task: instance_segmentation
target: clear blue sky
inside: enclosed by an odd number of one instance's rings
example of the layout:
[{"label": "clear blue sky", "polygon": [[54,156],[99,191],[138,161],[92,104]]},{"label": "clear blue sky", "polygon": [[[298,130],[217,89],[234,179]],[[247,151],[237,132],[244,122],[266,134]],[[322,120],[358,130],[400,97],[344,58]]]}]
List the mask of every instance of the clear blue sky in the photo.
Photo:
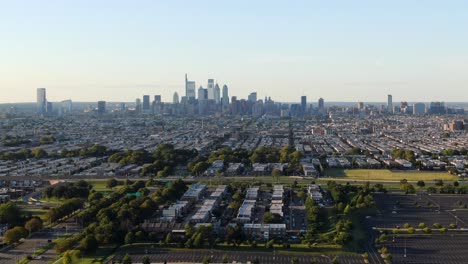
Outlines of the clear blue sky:
[{"label": "clear blue sky", "polygon": [[164,101],[170,101],[175,91],[184,94],[184,73],[199,86],[206,86],[207,78],[215,78],[220,84],[228,84],[231,94],[243,98],[252,91],[257,91],[260,97],[267,95],[279,101],[298,101],[302,94],[315,102],[321,96],[327,101],[385,101],[388,93],[393,94],[394,100],[423,101],[437,100],[452,101],[468,101],[468,1],[432,0],[352,1],[209,1],[169,0],[163,1],[67,0],[0,0],[0,102],[35,101],[35,88],[46,86],[49,100],[56,101],[70,98],[76,101],[131,101],[145,94],[162,94]]}]

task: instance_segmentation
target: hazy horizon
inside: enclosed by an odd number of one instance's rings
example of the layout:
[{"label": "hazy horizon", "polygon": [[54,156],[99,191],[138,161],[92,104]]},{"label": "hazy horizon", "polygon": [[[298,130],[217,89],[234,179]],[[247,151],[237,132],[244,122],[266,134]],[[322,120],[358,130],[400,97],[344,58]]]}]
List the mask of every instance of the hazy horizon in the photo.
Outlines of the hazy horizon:
[{"label": "hazy horizon", "polygon": [[362,1],[338,1],[333,3],[318,1],[242,1],[230,2],[208,1],[72,1],[23,1],[5,1],[0,12],[0,54],[2,61],[0,68],[0,103],[35,102],[36,88],[46,87],[48,101],[60,101],[68,99],[79,102],[94,102],[99,100],[131,102],[145,95],[162,95],[163,101],[171,101],[174,92],[185,96],[184,75],[196,82],[196,87],[206,87],[209,77],[229,86],[229,94],[244,98],[251,92],[256,91],[259,99],[270,95],[275,101],[298,102],[301,95],[305,95],[314,103],[320,96],[329,102],[385,102],[387,94],[393,94],[393,101],[429,102],[433,101],[468,102],[468,26],[468,1],[396,1],[388,2]]}]

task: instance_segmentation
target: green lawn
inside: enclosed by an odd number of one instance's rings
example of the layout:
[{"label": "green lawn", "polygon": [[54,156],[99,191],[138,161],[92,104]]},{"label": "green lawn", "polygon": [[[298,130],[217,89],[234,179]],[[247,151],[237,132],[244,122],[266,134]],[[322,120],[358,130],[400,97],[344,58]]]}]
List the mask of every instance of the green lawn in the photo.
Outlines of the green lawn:
[{"label": "green lawn", "polygon": [[103,180],[96,180],[94,181],[87,181],[88,183],[92,185],[94,190],[100,192],[108,192],[113,190],[111,189],[106,187],[106,185],[107,181]]},{"label": "green lawn", "polygon": [[366,169],[327,169],[324,173],[330,177],[341,178],[346,178],[352,180],[367,180],[371,181],[376,180],[398,181],[402,179],[406,179],[410,181],[417,181],[421,180],[426,181],[431,181],[435,179],[450,180],[456,180],[459,178],[446,172],[431,172],[409,171],[392,171],[388,170]]}]

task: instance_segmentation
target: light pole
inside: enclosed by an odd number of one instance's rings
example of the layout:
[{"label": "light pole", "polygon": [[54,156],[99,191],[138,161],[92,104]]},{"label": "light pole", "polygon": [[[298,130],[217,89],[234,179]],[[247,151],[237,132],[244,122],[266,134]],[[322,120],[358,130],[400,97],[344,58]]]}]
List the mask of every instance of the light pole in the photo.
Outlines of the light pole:
[{"label": "light pole", "polygon": [[404,258],[406,258],[407,254],[406,242],[406,238],[405,236],[404,245]]}]

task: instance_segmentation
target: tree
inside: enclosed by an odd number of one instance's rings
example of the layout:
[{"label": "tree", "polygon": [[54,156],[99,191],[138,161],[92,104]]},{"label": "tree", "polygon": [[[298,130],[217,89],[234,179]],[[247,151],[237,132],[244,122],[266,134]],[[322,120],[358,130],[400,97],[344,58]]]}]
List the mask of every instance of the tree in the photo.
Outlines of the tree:
[{"label": "tree", "polygon": [[256,257],[252,260],[252,264],[259,264],[260,262],[258,258]]},{"label": "tree", "polygon": [[272,170],[272,176],[275,177],[280,177],[282,175],[282,171],[277,168],[276,168]]},{"label": "tree", "polygon": [[142,260],[142,264],[150,264],[150,260],[148,256],[144,256]]},{"label": "tree", "polygon": [[417,182],[417,186],[421,188],[425,187],[425,182],[421,180]]},{"label": "tree", "polygon": [[228,263],[229,262],[228,257],[226,254],[224,254],[222,259],[222,263]]},{"label": "tree", "polygon": [[118,182],[116,179],[112,178],[108,180],[107,179],[106,186],[108,188],[112,188],[116,186],[117,186]]},{"label": "tree", "polygon": [[43,228],[43,224],[41,219],[37,217],[33,217],[25,223],[25,229],[29,231],[30,232],[35,232]]},{"label": "tree", "polygon": [[71,255],[69,251],[66,251],[63,255],[62,260],[62,264],[71,264],[73,263]]},{"label": "tree", "polygon": [[135,241],[135,237],[133,233],[134,232],[128,232],[125,237],[125,244],[131,244]]},{"label": "tree", "polygon": [[131,257],[127,254],[129,253],[126,253],[122,260],[122,264],[132,264],[132,260]]},{"label": "tree", "polygon": [[98,242],[96,239],[94,235],[87,235],[87,236],[83,238],[80,242],[80,249],[86,253],[92,253],[96,252],[97,249],[99,245],[98,246]]},{"label": "tree", "polygon": [[443,184],[443,180],[439,179],[436,179],[435,181],[435,185],[438,186],[443,186],[444,182]]},{"label": "tree", "polygon": [[9,202],[4,204],[0,204],[0,223],[5,224],[9,224],[10,226],[14,226],[21,225],[21,212],[19,208],[12,202]]},{"label": "tree", "polygon": [[211,260],[210,257],[206,256],[204,258],[203,256],[202,263],[205,264],[209,264]]},{"label": "tree", "polygon": [[166,235],[165,242],[166,244],[170,244],[172,242],[172,238],[171,233],[169,233]]},{"label": "tree", "polygon": [[47,157],[48,155],[46,151],[41,148],[34,148],[31,152],[31,154],[33,157],[38,159]]},{"label": "tree", "polygon": [[21,238],[25,238],[27,236],[28,232],[24,227],[17,226],[13,228],[8,230],[4,233],[4,239],[5,243],[10,244],[12,244],[18,242]]}]

